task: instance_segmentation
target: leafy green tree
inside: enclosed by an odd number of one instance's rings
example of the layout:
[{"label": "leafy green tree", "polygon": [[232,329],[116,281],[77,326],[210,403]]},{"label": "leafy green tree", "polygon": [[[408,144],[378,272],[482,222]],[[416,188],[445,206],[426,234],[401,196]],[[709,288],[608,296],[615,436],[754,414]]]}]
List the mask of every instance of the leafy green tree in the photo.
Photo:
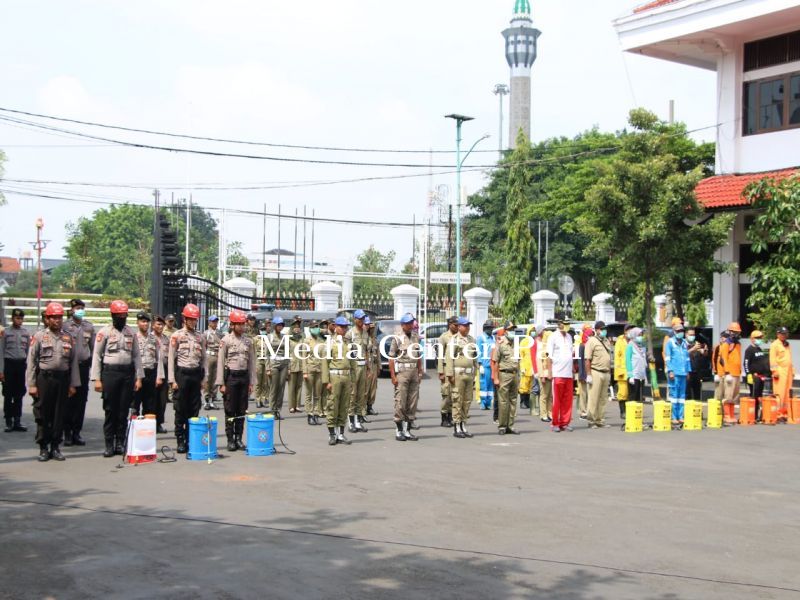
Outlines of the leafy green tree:
[{"label": "leafy green tree", "polygon": [[[637,108],[630,113],[629,121],[634,131],[623,136],[621,149],[608,163],[601,165],[600,178],[586,193],[587,210],[578,221],[590,240],[585,253],[608,257],[604,275],[615,290],[634,290],[643,285],[644,317],[645,328],[652,328],[653,319],[652,306],[655,293],[669,283],[675,272],[695,262],[710,261],[714,252],[725,243],[732,225],[732,217],[716,215],[701,221],[705,213],[695,197],[694,188],[703,175],[703,167],[688,168],[692,165],[675,154],[674,137],[683,133],[681,127],[660,122],[653,113]],[[708,267],[722,269],[722,265],[712,264]],[[647,339],[652,352],[652,334]]]},{"label": "leafy green tree", "polygon": [[748,236],[752,243],[752,251],[762,258],[747,271],[752,279],[752,290],[748,305],[760,308],[748,316],[760,327],[772,335],[777,327],[784,326],[795,329],[800,325],[800,218],[800,175],[784,179],[765,178],[748,186],[744,193],[754,208],[760,211],[748,231]]},{"label": "leafy green tree", "polygon": [[[229,242],[227,246],[227,256],[226,263],[228,267],[250,267],[250,260],[244,255],[243,248],[243,243],[239,241]],[[226,273],[226,280],[235,277],[248,277],[248,275],[253,275],[246,272],[228,270]]]},{"label": "leafy green tree", "polygon": [[393,280],[361,277],[358,277],[358,273],[390,273],[396,254],[393,250],[386,253],[382,253],[376,249],[374,245],[370,245],[367,249],[360,253],[354,266],[354,294],[372,294],[383,295],[388,293],[397,282]]},{"label": "leafy green tree", "polygon": [[[38,273],[36,269],[22,270],[17,274],[17,278],[14,285],[9,288],[8,295],[27,295],[35,293],[38,288]],[[45,295],[53,292],[58,291],[58,286],[54,284],[53,279],[48,273],[42,273],[42,290]]]}]

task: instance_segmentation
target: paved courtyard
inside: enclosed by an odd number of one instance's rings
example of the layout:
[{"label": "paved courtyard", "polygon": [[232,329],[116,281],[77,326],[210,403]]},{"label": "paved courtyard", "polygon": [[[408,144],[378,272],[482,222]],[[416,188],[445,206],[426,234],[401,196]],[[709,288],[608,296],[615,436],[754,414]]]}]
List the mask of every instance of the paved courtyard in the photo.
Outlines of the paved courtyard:
[{"label": "paved courtyard", "polygon": [[[573,598],[577,599],[800,598],[800,571],[797,566],[800,426],[757,427],[681,432],[626,434],[615,428],[589,431],[578,420],[574,433],[551,434],[536,416],[522,415],[517,422],[523,435],[498,437],[489,412],[472,408],[472,440],[459,440],[438,426],[438,382],[427,378],[423,384],[420,442],[397,443],[392,435],[390,381],[381,379],[377,409],[367,434],[350,434],[353,445],[328,447],[325,427],[307,427],[304,414],[289,416],[282,424],[283,439],[296,454],[257,458],[231,452],[211,464],[199,461],[119,466],[119,458],[102,459],[101,414],[98,395],[91,395],[85,448],[66,448],[67,462],[38,464],[31,434],[0,434],[0,596],[7,598],[458,598]],[[608,405],[610,424],[620,424],[615,403]],[[174,438],[166,434],[158,442],[174,446]],[[24,420],[32,425],[28,403]]]}]

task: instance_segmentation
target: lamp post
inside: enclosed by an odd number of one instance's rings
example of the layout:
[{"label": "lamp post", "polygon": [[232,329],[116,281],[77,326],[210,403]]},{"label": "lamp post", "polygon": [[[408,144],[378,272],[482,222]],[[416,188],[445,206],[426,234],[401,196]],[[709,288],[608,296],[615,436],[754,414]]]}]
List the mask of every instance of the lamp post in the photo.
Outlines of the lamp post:
[{"label": "lamp post", "polygon": [[499,157],[502,158],[503,150],[503,112],[504,96],[508,95],[510,91],[508,85],[504,84],[497,84],[494,88],[493,93],[499,97]]},{"label": "lamp post", "polygon": [[43,228],[43,220],[40,216],[35,222],[36,228],[36,240],[37,262],[37,323],[41,317],[41,302],[43,294],[42,287],[42,268],[41,257],[43,246],[41,238],[41,232]]},{"label": "lamp post", "polygon": [[489,134],[483,136],[476,141],[465,155],[461,159],[462,123],[472,120],[475,118],[457,114],[449,114],[444,117],[456,120],[457,129],[456,136],[456,248],[456,300],[459,313],[461,304],[461,172],[463,163],[479,142],[489,137]]}]

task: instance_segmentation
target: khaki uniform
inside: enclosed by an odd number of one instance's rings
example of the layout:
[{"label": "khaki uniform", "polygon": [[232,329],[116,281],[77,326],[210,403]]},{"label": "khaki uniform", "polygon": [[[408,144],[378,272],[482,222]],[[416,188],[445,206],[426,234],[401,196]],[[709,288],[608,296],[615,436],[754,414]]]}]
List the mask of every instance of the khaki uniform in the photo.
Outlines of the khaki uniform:
[{"label": "khaki uniform", "polygon": [[515,421],[520,378],[519,367],[520,360],[514,356],[514,348],[507,338],[503,337],[495,346],[492,353],[492,363],[493,377],[499,381],[499,387],[495,387],[499,398],[498,427],[501,432],[512,429]]},{"label": "khaki uniform", "polygon": [[344,426],[347,420],[347,413],[351,395],[351,379],[353,370],[356,362],[346,356],[350,349],[341,336],[330,336],[327,342],[330,352],[330,359],[322,359],[322,386],[332,385],[328,395],[326,408],[327,424],[329,428]]},{"label": "khaki uniform", "polygon": [[268,360],[269,356],[267,348],[267,335],[259,335],[254,337],[250,337],[254,343],[256,358],[256,378],[255,397],[259,406],[267,405],[269,401],[271,376],[268,373]]},{"label": "khaki uniform", "polygon": [[169,349],[169,337],[162,332],[159,338],[157,335],[157,341],[159,345],[159,354],[162,365],[162,371],[164,375],[164,380],[161,387],[157,388],[156,393],[156,417],[158,426],[163,426],[165,419],[166,406],[168,402],[170,386],[166,380]]},{"label": "khaki uniform", "polygon": [[317,356],[324,356],[325,341],[321,338],[310,337],[304,341],[308,346],[308,352],[301,354],[304,358],[302,366],[305,391],[305,410],[308,415],[320,417],[324,416],[324,408],[322,405],[322,358],[316,358],[315,353],[315,348]]},{"label": "khaki uniform", "polygon": [[547,337],[543,336],[541,342],[537,344],[537,370],[539,381],[540,394],[539,395],[539,411],[540,419],[545,420],[552,419],[552,406],[553,402],[552,385],[552,372],[548,367],[547,356],[547,338],[551,334],[549,331],[545,333]]},{"label": "khaki uniform", "polygon": [[85,410],[88,398],[90,379],[90,372],[95,340],[95,327],[85,319],[78,321],[70,318],[63,327],[75,337],[78,356],[81,384],[73,397],[68,400],[69,408],[65,417],[64,425],[65,439],[71,433],[73,437],[78,437],[83,427],[85,415]]},{"label": "khaki uniform", "polygon": [[399,333],[392,339],[388,354],[394,361],[395,374],[398,382],[394,396],[394,423],[408,422],[409,424],[414,422],[416,418],[417,405],[419,400],[419,385],[420,381],[421,359],[410,355],[410,353],[420,354],[420,339],[418,334],[412,330],[412,334]]},{"label": "khaki uniform", "polygon": [[7,430],[16,425],[18,431],[24,431],[20,422],[22,414],[23,400],[26,393],[26,377],[27,361],[31,339],[31,334],[24,326],[16,327],[12,326],[5,331],[0,325],[0,372],[4,377],[3,383],[4,415]]},{"label": "khaki uniform", "polygon": [[206,402],[212,402],[216,401],[217,389],[218,385],[216,384],[217,376],[218,355],[219,351],[220,343],[222,337],[218,331],[209,328],[203,334],[206,344],[207,366],[208,370],[205,389],[205,398]]},{"label": "khaki uniform", "polygon": [[267,357],[267,372],[271,379],[270,386],[269,409],[273,412],[280,412],[283,405],[283,397],[289,370],[289,365],[290,359],[286,357],[286,351],[289,345],[289,337],[283,333],[279,334],[274,331],[266,335],[266,344],[273,349],[274,356],[268,352]]},{"label": "khaki uniform", "polygon": [[440,378],[440,388],[441,398],[440,411],[443,415],[452,413],[453,399],[452,387],[447,376],[445,376],[446,351],[454,334],[448,329],[439,338],[439,355],[437,358],[437,372]]},{"label": "khaki uniform", "polygon": [[473,384],[477,370],[477,349],[475,339],[470,335],[464,336],[457,332],[451,338],[446,352],[445,373],[448,378],[453,377],[452,397],[453,419],[454,424],[467,423],[469,416],[469,412],[473,390]]},{"label": "khaki uniform", "polygon": [[376,335],[377,331],[373,328],[369,336],[368,357],[369,374],[367,378],[367,409],[373,408],[376,400],[378,384],[378,380],[381,369],[381,361],[380,350]]},{"label": "khaki uniform", "polygon": [[298,357],[296,350],[299,345],[304,343],[303,337],[295,338],[290,336],[289,343],[290,357],[288,371],[288,402],[290,411],[296,411],[300,409],[301,396],[303,385],[303,361]]},{"label": "khaki uniform", "polygon": [[137,414],[157,414],[156,391],[157,380],[162,380],[162,387],[165,375],[160,353],[160,344],[154,333],[149,332],[143,336],[137,329],[136,338],[139,349],[144,377],[140,390],[134,393],[134,407]]},{"label": "khaki uniform", "polygon": [[215,386],[225,386],[223,400],[225,415],[225,430],[229,443],[236,439],[241,441],[244,425],[244,416],[247,410],[250,387],[255,385],[256,379],[256,357],[252,338],[243,335],[239,336],[231,331],[222,338],[219,347],[219,363],[214,382]]},{"label": "khaki uniform", "polygon": [[366,415],[367,397],[367,383],[368,365],[367,360],[369,341],[369,335],[366,325],[360,331],[356,325],[348,330],[345,336],[345,341],[354,346],[357,350],[357,357],[355,361],[355,368],[352,374],[353,383],[348,414],[362,417]]},{"label": "khaki uniform", "polygon": [[179,447],[183,446],[188,438],[188,420],[199,415],[202,397],[202,390],[206,381],[207,373],[205,340],[201,334],[184,328],[176,332],[170,337],[168,365],[168,374],[169,384],[178,384],[178,390],[174,393],[175,415],[175,432]]},{"label": "khaki uniform", "polygon": [[609,341],[605,338],[601,338],[595,335],[588,339],[585,346],[584,354],[585,360],[591,361],[591,372],[586,374],[592,376],[592,382],[589,391],[588,414],[588,421],[590,425],[603,425],[609,387],[611,380],[611,356],[613,351]]}]

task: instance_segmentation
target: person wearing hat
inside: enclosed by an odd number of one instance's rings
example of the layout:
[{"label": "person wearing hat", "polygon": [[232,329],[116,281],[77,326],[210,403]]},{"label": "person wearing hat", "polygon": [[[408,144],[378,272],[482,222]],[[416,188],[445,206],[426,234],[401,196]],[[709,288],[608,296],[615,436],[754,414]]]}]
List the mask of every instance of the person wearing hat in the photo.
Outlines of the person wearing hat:
[{"label": "person wearing hat", "polygon": [[175,416],[175,431],[178,453],[185,454],[189,451],[188,442],[188,419],[198,417],[202,402],[202,391],[208,375],[205,339],[196,329],[200,313],[199,306],[189,302],[182,311],[184,327],[170,336],[168,364],[168,380],[174,392]]},{"label": "person wearing hat", "polygon": [[344,436],[344,426],[346,421],[351,392],[351,377],[355,365],[354,352],[350,345],[346,343],[344,339],[349,323],[345,317],[339,316],[333,321],[334,329],[334,334],[327,339],[324,358],[322,362],[322,383],[328,392],[326,411],[329,445],[343,444],[348,445],[352,442]]},{"label": "person wearing hat", "polygon": [[303,363],[306,356],[306,347],[303,341],[302,321],[300,317],[295,317],[290,329],[289,340],[289,352],[290,356],[287,379],[289,412],[291,413],[302,412],[301,404],[301,397],[303,385]]},{"label": "person wearing hat", "polygon": [[777,338],[770,347],[770,367],[772,378],[773,393],[779,398],[780,404],[778,408],[781,421],[796,420],[800,415],[794,415],[791,403],[791,389],[794,378],[791,350],[788,340],[789,330],[782,326],[777,329]]},{"label": "person wearing hat", "polygon": [[[162,365],[162,368],[165,378],[167,374],[167,365],[169,349],[169,337],[164,333],[165,321],[164,317],[159,315],[154,318],[152,326],[153,332],[159,344],[159,354]],[[169,397],[169,387],[165,381],[161,386],[156,388],[156,411],[157,433],[164,434],[168,432],[164,425],[165,421],[165,412]]]},{"label": "person wearing hat", "polygon": [[684,338],[685,334],[683,325],[679,323],[673,326],[673,334],[667,343],[665,350],[665,368],[667,372],[670,402],[672,403],[672,424],[674,428],[682,428],[684,421],[687,376],[691,370],[691,364],[688,351],[688,347]]},{"label": "person wearing hat", "polygon": [[267,324],[272,325],[267,321],[262,322],[262,328],[257,331],[257,335],[252,336],[248,332],[246,324],[245,327],[245,335],[251,338],[254,344],[256,356],[256,384],[254,392],[257,408],[262,408],[268,406],[271,392],[271,378],[268,372],[269,357]]},{"label": "person wearing hat", "polygon": [[[377,331],[376,326],[369,316],[365,316],[364,322],[367,327],[369,340],[367,352],[368,369],[367,386],[367,400],[366,415],[377,415],[374,406],[377,396],[378,378],[381,371],[381,362],[380,347],[377,340]],[[362,420],[367,423],[369,421],[365,416]]]},{"label": "person wearing hat", "polygon": [[539,386],[539,416],[541,421],[547,423],[552,422],[552,408],[553,404],[552,387],[552,374],[547,361],[548,357],[547,348],[547,344],[552,332],[543,326],[539,326],[536,331],[536,343],[535,347],[536,355],[536,369]]},{"label": "person wearing hat", "polygon": [[275,416],[277,420],[282,419],[280,412],[283,405],[283,400],[289,368],[289,346],[288,337],[283,334],[285,324],[283,318],[277,316],[272,319],[273,330],[267,337],[267,373],[271,380],[271,392],[269,404],[269,409]]},{"label": "person wearing hat", "polygon": [[475,339],[469,334],[471,323],[466,317],[459,317],[457,321],[457,332],[451,337],[445,352],[445,374],[451,386],[452,398],[453,436],[460,439],[473,437],[467,426],[474,384],[478,367],[478,349]]},{"label": "person wearing hat", "polygon": [[151,316],[144,311],[137,314],[137,325],[136,340],[138,344],[144,375],[141,388],[134,393],[133,407],[136,414],[157,414],[157,389],[162,387],[165,376],[161,357],[160,344],[156,336],[151,330]]},{"label": "person wearing hat", "polygon": [[537,341],[535,335],[536,325],[526,325],[524,335],[521,336],[519,346],[519,372],[520,376],[519,387],[519,408],[524,408],[529,410],[533,414],[534,409],[538,412],[538,405],[531,405],[531,395],[538,395],[539,389],[536,360]]},{"label": "person wearing hat", "polygon": [[[645,343],[644,331],[638,327],[632,327],[628,332],[629,343],[626,348],[626,354],[625,361],[628,386],[628,401],[643,402],[644,396],[644,388],[646,383],[648,364]],[[624,422],[621,427],[624,431]]]},{"label": "person wearing hat", "polygon": [[308,425],[321,425],[320,420],[324,414],[321,406],[322,394],[322,362],[324,354],[325,342],[320,330],[320,322],[312,321],[309,325],[309,336],[305,341],[305,350],[302,362],[302,373],[305,395],[305,409]]},{"label": "person wearing hat", "polygon": [[491,375],[491,353],[495,345],[494,324],[489,319],[483,323],[483,332],[478,337],[476,342],[478,354],[478,362],[480,378],[480,400],[483,410],[488,410],[492,409],[495,391]]},{"label": "person wearing hat", "polygon": [[10,327],[4,330],[0,329],[0,381],[3,385],[5,432],[26,432],[28,428],[21,424],[23,401],[26,392],[26,376],[27,362],[31,339],[31,333],[23,326],[24,318],[24,311],[19,308],[14,308],[11,313],[12,323]]},{"label": "person wearing hat", "polygon": [[437,371],[440,382],[441,403],[440,407],[441,417],[441,427],[453,427],[453,392],[451,384],[445,372],[446,352],[452,337],[458,333],[458,316],[452,316],[447,319],[447,330],[441,334],[438,340],[437,355]]},{"label": "person wearing hat", "polygon": [[579,418],[585,421],[588,417],[588,405],[590,384],[586,379],[589,374],[585,366],[585,346],[590,337],[594,335],[591,323],[584,323],[581,329],[580,335],[575,335],[574,348],[574,357],[576,365],[577,389]]},{"label": "person wearing hat", "polygon": [[616,400],[619,406],[619,413],[624,423],[626,414],[625,407],[628,396],[628,381],[626,365],[626,360],[627,346],[629,342],[627,333],[634,327],[630,323],[625,325],[622,335],[618,336],[614,345],[613,378],[616,385]]},{"label": "person wearing hat", "polygon": [[353,314],[354,326],[347,331],[345,341],[354,346],[357,352],[355,369],[353,375],[353,382],[348,416],[350,433],[368,431],[363,425],[363,419],[366,415],[367,395],[366,381],[368,374],[367,356],[369,343],[369,334],[364,322],[366,314],[362,309],[356,309]]},{"label": "person wearing hat", "polygon": [[228,451],[246,450],[242,437],[249,396],[255,384],[256,374],[256,357],[252,338],[244,335],[245,315],[241,310],[234,310],[229,314],[230,330],[220,341],[218,369],[215,374],[215,384],[222,392],[225,414],[225,427]]},{"label": "person wearing hat", "polygon": [[177,330],[176,325],[176,316],[173,314],[167,314],[165,318],[165,324],[164,333],[167,337],[171,337]]},{"label": "person wearing hat", "polygon": [[110,306],[112,324],[101,328],[96,336],[90,377],[95,383],[95,391],[102,393],[104,416],[103,428],[105,444],[104,457],[112,457],[116,454],[123,454],[127,431],[127,420],[134,407],[134,393],[140,390],[144,376],[139,347],[134,331],[126,324],[129,310],[127,303],[121,300],[114,300]]},{"label": "person wearing hat", "polygon": [[573,385],[575,368],[573,358],[573,342],[570,333],[570,325],[568,321],[560,320],[558,331],[549,336],[546,346],[546,352],[545,367],[552,377],[553,404],[551,429],[553,432],[572,431],[571,422],[573,399]]},{"label": "person wearing hat", "polygon": [[614,351],[607,337],[607,331],[606,324],[602,321],[597,321],[594,326],[594,335],[590,336],[585,345],[584,355],[586,375],[586,381],[589,386],[588,419],[588,427],[592,429],[609,427],[605,423],[604,416],[608,397],[609,387],[611,383],[611,362]]},{"label": "person wearing hat", "polygon": [[67,408],[64,418],[64,446],[84,446],[85,442],[80,435],[83,427],[90,383],[90,372],[95,340],[95,328],[85,317],[85,304],[80,298],[70,300],[71,317],[66,323],[64,328],[76,339],[76,350],[78,355],[81,384],[76,390],[76,394],[67,400]]},{"label": "person wearing hat", "polygon": [[743,360],[740,339],[742,331],[739,322],[731,322],[727,330],[729,334],[726,343],[721,343],[719,350],[719,360],[721,368],[720,376],[722,377],[724,386],[723,405],[724,422],[730,425],[736,424],[735,407],[739,399]]},{"label": "person wearing hat", "polygon": [[63,422],[67,398],[74,395],[80,383],[78,355],[75,349],[75,339],[63,327],[64,308],[60,303],[50,302],[44,310],[45,329],[36,332],[31,340],[26,375],[29,394],[34,398],[33,412],[37,427],[35,439],[40,448],[39,461],[44,462],[53,459],[57,461],[65,460],[59,447],[62,440]]},{"label": "person wearing hat", "polygon": [[698,337],[696,328],[691,328],[686,331],[686,337],[692,369],[687,380],[687,399],[699,401],[702,400],[702,375],[709,366],[708,348],[702,337]]},{"label": "person wearing hat", "polygon": [[[327,345],[328,341],[332,339],[335,334],[335,327],[334,323],[335,319],[324,319],[320,321],[320,339]],[[329,393],[326,385],[322,385],[321,398],[321,412],[320,416],[323,420],[326,415]]]},{"label": "person wearing hat", "polygon": [[756,406],[756,420],[761,421],[761,400],[764,394],[765,382],[771,378],[770,361],[770,344],[765,340],[763,331],[755,330],[751,333],[750,340],[751,344],[745,352],[743,368],[749,380],[752,381],[750,393],[751,397],[754,398]]},{"label": "person wearing hat", "polygon": [[210,315],[208,318],[208,327],[203,334],[206,344],[206,349],[208,372],[206,380],[204,410],[219,410],[216,405],[218,384],[216,384],[217,378],[217,370],[219,347],[222,336],[218,330],[219,319],[217,315]]},{"label": "person wearing hat", "polygon": [[396,441],[417,441],[417,437],[412,432],[412,425],[416,419],[417,406],[419,398],[419,386],[423,368],[422,363],[422,355],[419,335],[414,330],[415,317],[411,313],[406,313],[400,318],[401,332],[392,336],[388,351],[390,376],[394,389],[394,420],[396,428]]},{"label": "person wearing hat", "polygon": [[513,429],[517,408],[517,398],[519,386],[519,366],[520,362],[519,355],[515,351],[513,339],[513,331],[515,326],[512,322],[508,322],[499,330],[496,344],[491,356],[491,363],[493,382],[495,388],[499,406],[498,417],[498,433],[502,435],[520,433]]}]

